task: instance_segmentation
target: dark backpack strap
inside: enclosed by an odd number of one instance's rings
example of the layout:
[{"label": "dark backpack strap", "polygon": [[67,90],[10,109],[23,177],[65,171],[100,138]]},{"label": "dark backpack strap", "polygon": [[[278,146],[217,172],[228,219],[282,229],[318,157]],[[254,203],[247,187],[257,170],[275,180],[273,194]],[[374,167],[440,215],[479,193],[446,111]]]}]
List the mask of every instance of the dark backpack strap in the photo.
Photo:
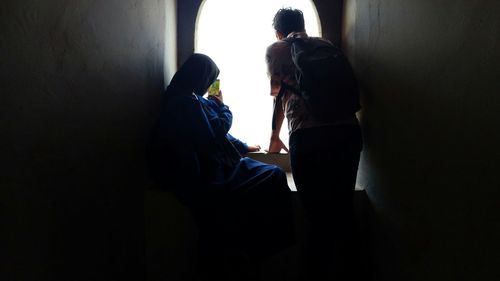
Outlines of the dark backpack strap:
[{"label": "dark backpack strap", "polygon": [[290,91],[295,94],[300,95],[300,89],[296,87],[290,85],[282,81],[281,83],[281,87],[280,92],[283,91],[283,94],[286,90]]}]

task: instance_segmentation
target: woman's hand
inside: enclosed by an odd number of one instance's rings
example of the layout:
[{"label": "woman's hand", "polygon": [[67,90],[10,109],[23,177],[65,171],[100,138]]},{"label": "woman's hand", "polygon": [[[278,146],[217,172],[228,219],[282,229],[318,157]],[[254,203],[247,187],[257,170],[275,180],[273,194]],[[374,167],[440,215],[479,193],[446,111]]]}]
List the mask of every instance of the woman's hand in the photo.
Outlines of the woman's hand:
[{"label": "woman's hand", "polygon": [[212,95],[208,96],[208,99],[214,100],[219,104],[221,105],[225,103],[223,103],[223,98],[221,90],[220,89],[218,95]]},{"label": "woman's hand", "polygon": [[259,145],[248,145],[248,152],[256,152],[261,150],[261,146]]}]

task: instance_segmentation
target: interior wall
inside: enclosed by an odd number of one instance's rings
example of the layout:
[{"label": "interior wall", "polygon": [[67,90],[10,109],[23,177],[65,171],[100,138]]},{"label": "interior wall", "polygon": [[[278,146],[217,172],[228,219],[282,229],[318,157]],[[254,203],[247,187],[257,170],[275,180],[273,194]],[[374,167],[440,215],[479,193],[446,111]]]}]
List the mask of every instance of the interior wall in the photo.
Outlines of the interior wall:
[{"label": "interior wall", "polygon": [[168,84],[175,73],[177,69],[177,51],[178,53],[177,44],[177,19],[178,21],[177,12],[177,0],[166,0],[165,3],[166,20],[164,32],[165,32],[165,54],[164,75],[165,85],[169,85]]},{"label": "interior wall", "polygon": [[182,65],[187,59],[194,51],[195,44],[194,37],[195,33],[196,19],[198,15],[198,12],[203,0],[185,0],[177,2],[177,12],[178,16],[177,25],[177,40],[178,38],[177,44],[178,48],[177,57],[178,66]]},{"label": "interior wall", "polygon": [[2,214],[0,280],[118,280],[131,279],[142,280],[144,275],[144,190],[149,184],[144,165],[144,146],[167,74],[164,68],[166,4],[175,1],[117,0],[100,1],[64,0],[31,1],[4,0],[0,12],[0,93],[1,136],[0,141],[1,169],[0,196]]},{"label": "interior wall", "polygon": [[322,37],[327,39],[336,44],[339,45],[341,41],[342,12],[343,12],[343,0],[312,0],[316,7],[321,23]]},{"label": "interior wall", "polygon": [[[167,192],[151,184],[146,192],[144,209],[145,229],[145,258],[146,266],[145,277],[147,281],[160,280],[193,280],[196,267],[196,260],[197,232],[189,212],[171,192]],[[180,1],[170,0],[165,3],[166,7],[165,44],[165,63],[164,67],[165,85],[169,83],[177,68],[177,36],[185,32],[177,31],[177,21],[182,19],[177,13],[177,6]],[[160,107],[153,111],[159,114]]]},{"label": "interior wall", "polygon": [[500,119],[498,112],[500,105],[500,53],[500,1],[452,1],[398,1],[380,0],[368,1],[346,0],[344,10],[343,43],[360,81],[363,107],[361,114],[365,143],[359,181],[366,189],[374,209],[373,260],[376,280],[500,280],[500,241],[500,227],[498,162],[500,158]]}]

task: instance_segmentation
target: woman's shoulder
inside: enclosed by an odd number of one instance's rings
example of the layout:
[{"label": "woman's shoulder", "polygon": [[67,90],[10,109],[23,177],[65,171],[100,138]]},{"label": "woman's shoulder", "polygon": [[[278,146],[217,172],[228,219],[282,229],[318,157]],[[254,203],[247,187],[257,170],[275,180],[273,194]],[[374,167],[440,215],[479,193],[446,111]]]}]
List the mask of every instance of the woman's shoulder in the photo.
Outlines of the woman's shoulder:
[{"label": "woman's shoulder", "polygon": [[185,113],[189,111],[196,106],[197,101],[194,97],[187,95],[173,95],[169,96],[166,96],[162,104],[162,111],[168,115],[172,115],[172,114],[176,115]]},{"label": "woman's shoulder", "polygon": [[166,97],[166,103],[170,105],[171,106],[175,106],[180,107],[197,103],[196,98],[194,95],[173,95]]}]

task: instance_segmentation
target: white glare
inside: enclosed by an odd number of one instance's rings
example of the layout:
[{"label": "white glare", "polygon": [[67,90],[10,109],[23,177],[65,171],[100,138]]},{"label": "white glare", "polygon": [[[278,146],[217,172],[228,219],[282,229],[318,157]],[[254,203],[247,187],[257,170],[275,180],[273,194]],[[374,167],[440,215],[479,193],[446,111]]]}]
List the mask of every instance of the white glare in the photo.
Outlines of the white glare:
[{"label": "white glare", "polygon": [[[233,113],[233,123],[230,133],[234,136],[249,144],[260,144],[263,149],[268,147],[271,130],[272,108],[272,99],[266,70],[265,53],[267,46],[276,41],[272,21],[275,13],[281,8],[290,7],[302,10],[305,19],[306,31],[311,36],[320,36],[320,25],[315,8],[311,0],[290,0],[286,1],[274,0],[253,0],[249,1],[229,0],[206,0],[200,8],[195,39],[196,43],[195,52],[205,54],[211,57],[220,69],[220,87],[223,94],[224,102],[229,106]],[[281,138],[288,147],[287,123],[285,119],[281,132]]]}]

